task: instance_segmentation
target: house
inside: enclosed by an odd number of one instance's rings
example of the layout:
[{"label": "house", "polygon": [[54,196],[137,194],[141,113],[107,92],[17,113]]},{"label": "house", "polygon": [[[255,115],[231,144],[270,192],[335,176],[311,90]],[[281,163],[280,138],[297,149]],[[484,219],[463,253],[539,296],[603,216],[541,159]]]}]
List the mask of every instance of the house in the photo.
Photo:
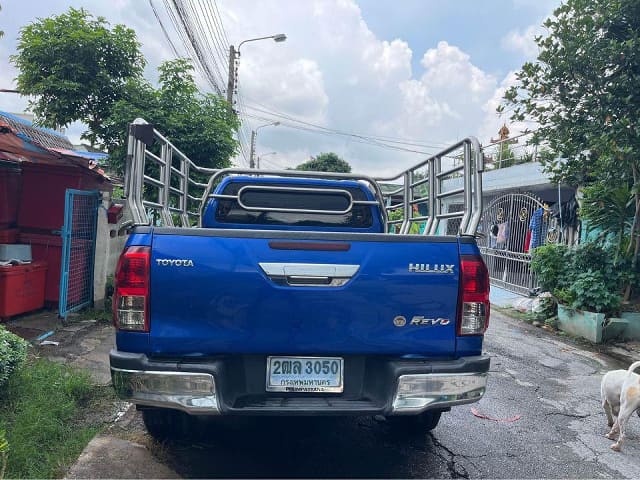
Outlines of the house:
[{"label": "house", "polygon": [[[75,150],[70,141],[59,132],[35,126],[26,118],[0,111],[0,243],[7,245],[27,245],[34,265],[41,265],[45,270],[41,294],[36,287],[29,295],[24,306],[10,300],[17,295],[11,289],[24,289],[26,284],[39,285],[39,280],[32,283],[26,276],[22,284],[3,281],[3,271],[6,278],[18,278],[16,267],[5,267],[0,273],[0,317],[7,317],[19,313],[28,307],[45,305],[50,308],[57,308],[63,318],[68,313],[104,300],[108,274],[114,271],[117,256],[125,237],[118,236],[116,227],[108,223],[107,210],[111,203],[112,181],[99,166],[106,154]],[[6,252],[25,252],[24,249],[4,247]]]}]

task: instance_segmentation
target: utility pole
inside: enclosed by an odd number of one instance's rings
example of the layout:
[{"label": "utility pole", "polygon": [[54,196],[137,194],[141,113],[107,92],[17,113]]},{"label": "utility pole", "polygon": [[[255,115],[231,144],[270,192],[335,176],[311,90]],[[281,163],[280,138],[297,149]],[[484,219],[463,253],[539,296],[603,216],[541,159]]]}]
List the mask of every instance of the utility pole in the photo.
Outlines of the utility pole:
[{"label": "utility pole", "polygon": [[256,130],[252,130],[251,135],[250,157],[250,168],[253,169],[255,168],[255,163],[254,159],[255,153],[255,146]]},{"label": "utility pole", "polygon": [[232,45],[230,45],[229,52],[228,78],[227,93],[227,101],[229,104],[230,113],[234,112],[233,103],[233,95],[235,92],[237,84],[237,70],[236,61],[240,55],[240,48],[244,43],[267,39],[272,39],[276,42],[282,42],[286,40],[286,35],[281,33],[273,35],[248,39],[240,42],[237,49]]},{"label": "utility pole", "polygon": [[235,69],[236,51],[233,45],[231,45],[229,51],[228,79],[227,92],[227,101],[229,105],[229,113],[232,113],[234,111],[233,106],[233,94],[235,90],[235,84],[236,74]]}]

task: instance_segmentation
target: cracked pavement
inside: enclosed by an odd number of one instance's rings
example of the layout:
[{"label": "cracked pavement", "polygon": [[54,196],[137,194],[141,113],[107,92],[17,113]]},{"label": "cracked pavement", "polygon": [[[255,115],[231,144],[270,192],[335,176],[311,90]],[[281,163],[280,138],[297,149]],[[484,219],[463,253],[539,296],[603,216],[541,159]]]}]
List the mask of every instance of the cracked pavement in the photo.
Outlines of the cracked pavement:
[{"label": "cracked pavement", "polygon": [[[199,435],[190,442],[162,445],[162,456],[169,465],[184,477],[310,477],[477,478],[640,478],[640,419],[635,414],[628,423],[629,436],[620,454],[610,450],[611,441],[603,437],[608,430],[600,403],[599,388],[601,377],[608,370],[622,367],[617,362],[603,355],[526,324],[492,312],[492,321],[485,343],[485,351],[493,358],[486,396],[479,403],[457,407],[444,414],[437,428],[429,434],[407,437],[392,428],[381,418],[227,418],[203,422],[199,427]],[[521,414],[519,421],[498,422],[475,417],[471,412],[471,406],[490,417],[504,420]],[[139,413],[129,428],[142,430]]]}]

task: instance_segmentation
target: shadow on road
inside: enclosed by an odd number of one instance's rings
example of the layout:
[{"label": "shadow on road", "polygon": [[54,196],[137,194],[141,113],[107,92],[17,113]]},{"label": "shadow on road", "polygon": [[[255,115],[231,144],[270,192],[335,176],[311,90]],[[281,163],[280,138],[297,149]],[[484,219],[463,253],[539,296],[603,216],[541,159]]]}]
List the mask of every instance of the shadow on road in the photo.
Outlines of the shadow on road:
[{"label": "shadow on road", "polygon": [[179,474],[188,477],[377,477],[448,477],[446,462],[436,454],[433,439],[429,434],[411,436],[391,428],[386,422],[367,417],[357,418],[322,417],[274,417],[240,418],[202,419],[194,427],[193,437],[188,441],[175,441],[166,445],[170,464]]}]

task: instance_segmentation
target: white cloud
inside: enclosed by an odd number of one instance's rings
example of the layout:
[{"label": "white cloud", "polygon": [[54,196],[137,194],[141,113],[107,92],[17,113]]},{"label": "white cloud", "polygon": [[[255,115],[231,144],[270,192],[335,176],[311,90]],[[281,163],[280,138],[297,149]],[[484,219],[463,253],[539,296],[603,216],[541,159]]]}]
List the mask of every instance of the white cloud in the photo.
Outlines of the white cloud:
[{"label": "white cloud", "polygon": [[[228,42],[237,46],[244,40],[284,32],[289,39],[283,44],[265,40],[243,44],[238,75],[239,91],[247,106],[277,111],[328,128],[379,136],[411,139],[413,143],[439,145],[473,134],[484,134],[489,121],[488,105],[496,100],[500,86],[494,75],[481,69],[469,55],[448,38],[418,52],[402,38],[379,38],[368,26],[359,7],[354,0],[285,1],[281,0],[218,0]],[[361,143],[358,137],[327,135],[291,128],[284,119],[280,127],[259,130],[256,152],[278,151],[277,155],[267,156],[267,163],[294,166],[323,151],[335,151],[351,163],[354,170],[379,175],[393,173],[425,156],[413,153],[383,149]],[[156,67],[162,61],[172,57],[172,53],[147,2],[136,0],[119,0],[109,3],[99,0],[84,0],[73,4],[105,17],[113,24],[124,23],[136,30],[148,63],[145,73],[150,80],[156,81]],[[65,11],[71,0],[38,0],[38,8],[24,8],[10,1],[1,12],[16,21],[16,28],[6,29],[9,50],[14,50],[17,27],[35,19],[34,11],[41,17]],[[10,51],[0,51],[0,83],[12,72],[5,57]],[[174,43],[182,48],[164,11],[163,1],[155,0]],[[210,52],[217,57],[222,78],[226,81],[226,59],[222,52]],[[245,116],[244,121],[250,130],[267,122]],[[416,72],[411,65],[415,54],[421,61]],[[247,108],[245,113],[264,116],[255,110]],[[407,146],[408,149],[428,151],[420,146]],[[5,97],[0,97],[0,110],[4,107]]]},{"label": "white cloud", "polygon": [[535,130],[536,126],[533,122],[514,122],[510,120],[511,111],[507,109],[504,113],[500,114],[497,112],[497,108],[504,103],[503,98],[507,89],[517,83],[516,71],[510,71],[495,90],[491,98],[483,105],[483,109],[485,116],[479,133],[485,144],[492,138],[498,138],[498,131],[503,124],[507,124],[510,131],[510,137],[516,136],[528,130]]},{"label": "white cloud", "polygon": [[539,52],[538,46],[535,41],[535,37],[539,36],[544,34],[544,30],[540,25],[542,22],[528,26],[525,30],[512,30],[503,37],[501,41],[501,46],[508,51],[518,52],[526,58],[532,60],[536,58]]}]

